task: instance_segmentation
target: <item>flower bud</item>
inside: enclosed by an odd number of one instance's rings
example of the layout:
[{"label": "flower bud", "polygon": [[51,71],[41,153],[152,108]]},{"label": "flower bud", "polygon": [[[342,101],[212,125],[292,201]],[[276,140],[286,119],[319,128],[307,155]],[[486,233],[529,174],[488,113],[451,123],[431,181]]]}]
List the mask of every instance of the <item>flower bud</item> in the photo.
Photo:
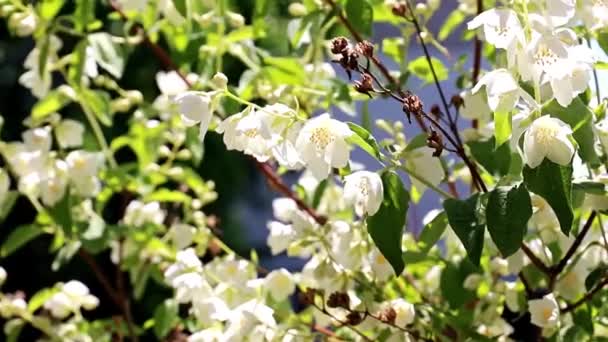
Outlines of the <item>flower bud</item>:
[{"label": "flower bud", "polygon": [[111,104],[111,108],[113,112],[126,112],[130,109],[131,105],[131,103],[128,98],[119,98],[117,99],[112,101]]},{"label": "flower bud", "polygon": [[126,96],[133,105],[142,103],[143,101],[143,95],[140,91],[136,90],[130,90],[126,92]]},{"label": "flower bud", "polygon": [[305,6],[301,3],[300,3],[295,2],[290,4],[288,8],[288,12],[291,16],[296,17],[301,17],[306,15],[307,14],[307,10]]},{"label": "flower bud", "polygon": [[348,48],[349,43],[347,38],[343,37],[337,37],[332,40],[331,45],[331,52],[335,54],[339,54],[343,52],[344,50]]},{"label": "flower bud", "polygon": [[224,74],[220,72],[218,72],[213,76],[212,81],[218,88],[225,89],[227,88],[228,80],[227,76]]},{"label": "flower bud", "polygon": [[22,37],[29,36],[36,30],[37,20],[35,14],[32,12],[21,12],[19,13],[15,13],[11,15],[9,21],[9,25],[14,31],[17,36]]},{"label": "flower bud", "polygon": [[158,149],[158,152],[160,156],[164,157],[168,157],[171,153],[171,149],[165,145],[161,145]]},{"label": "flower bud", "polygon": [[196,16],[195,19],[199,24],[202,28],[207,28],[213,23],[215,15],[215,11],[211,11],[204,14]]},{"label": "flower bud", "polygon": [[228,12],[227,15],[228,22],[231,27],[235,28],[239,28],[245,25],[245,20],[243,16],[237,13],[233,12]]},{"label": "flower bud", "polygon": [[2,267],[0,265],[0,286],[3,285],[6,280],[7,276],[7,274],[6,270]]},{"label": "flower bud", "polygon": [[185,161],[186,160],[190,160],[192,157],[192,152],[188,149],[182,149],[177,153],[176,158],[179,160]]},{"label": "flower bud", "polygon": [[328,307],[332,308],[336,308],[338,307],[343,308],[349,310],[350,308],[350,299],[347,293],[341,292],[333,292],[335,293],[331,293],[327,301],[327,303]]}]

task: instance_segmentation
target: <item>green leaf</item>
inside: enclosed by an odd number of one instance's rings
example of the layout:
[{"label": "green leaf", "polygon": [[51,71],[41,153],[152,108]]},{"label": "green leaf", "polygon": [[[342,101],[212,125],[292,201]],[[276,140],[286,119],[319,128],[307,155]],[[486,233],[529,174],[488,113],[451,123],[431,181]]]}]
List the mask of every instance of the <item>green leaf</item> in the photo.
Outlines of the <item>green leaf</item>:
[{"label": "green leaf", "polygon": [[67,236],[71,236],[73,232],[73,223],[71,211],[71,197],[68,189],[61,200],[48,210],[49,215],[52,217],[54,222],[59,225]]},{"label": "green leaf", "polygon": [[23,225],[17,227],[11,232],[7,238],[0,247],[0,257],[6,257],[10,255],[22,247],[30,241],[43,234],[41,227],[34,225]]},{"label": "green leaf", "polygon": [[442,295],[452,309],[457,309],[475,298],[475,292],[464,288],[463,284],[468,275],[474,272],[474,267],[467,259],[463,259],[459,265],[448,263],[441,273],[440,282],[440,287]]},{"label": "green leaf", "polygon": [[190,196],[183,192],[175,190],[163,189],[159,189],[144,197],[146,202],[150,201],[167,202],[184,203],[188,203],[192,200]]},{"label": "green leaf", "polygon": [[187,12],[187,0],[172,0],[175,8],[184,18],[187,18],[188,17]]},{"label": "green leaf", "polygon": [[168,299],[163,302],[157,306],[154,312],[154,333],[159,340],[163,340],[176,323],[178,318],[178,306],[176,302],[172,299]]},{"label": "green leaf", "polygon": [[470,141],[466,143],[469,147],[474,159],[482,165],[489,174],[502,176],[508,174],[512,159],[511,157],[511,153],[509,144],[505,143],[496,148],[495,139],[496,138],[492,137],[490,139],[483,141]]},{"label": "green leaf", "polygon": [[[421,56],[412,61],[408,65],[408,71],[425,82],[426,83],[433,83],[434,79],[429,64],[424,56]],[[439,82],[448,79],[448,71],[444,64],[437,58],[431,56],[431,61]]]},{"label": "green leaf", "polygon": [[126,56],[126,51],[121,45],[113,41],[112,37],[110,34],[103,32],[95,33],[88,36],[88,40],[93,50],[93,57],[99,66],[116,78],[120,79],[124,71]]},{"label": "green leaf", "polygon": [[427,224],[426,224],[421,233],[418,240],[418,244],[420,247],[422,253],[427,253],[437,242],[443,234],[447,226],[448,221],[447,216],[445,212],[440,212]]},{"label": "green leaf", "polygon": [[68,70],[68,77],[70,81],[74,84],[80,85],[82,81],[82,76],[84,69],[86,58],[86,50],[88,43],[87,39],[82,39],[76,46],[70,57],[70,66]]},{"label": "green leaf", "polygon": [[572,164],[565,166],[561,166],[552,162],[545,158],[541,165],[533,169],[526,165],[523,170],[524,181],[529,190],[544,198],[554,211],[559,221],[561,229],[564,234],[568,235],[573,222],[572,195],[572,175],[573,171]]},{"label": "green leaf", "polygon": [[110,103],[111,99],[110,95],[106,92],[101,90],[82,89],[80,93],[81,97],[84,102],[83,105],[87,106],[95,115],[99,121],[101,123],[106,126],[112,126],[112,119],[110,115],[111,111],[111,107]]},{"label": "green leaf", "polygon": [[587,291],[589,291],[593,289],[599,282],[604,276],[608,275],[608,266],[605,264],[600,264],[599,266],[588,274],[585,280],[585,287]]},{"label": "green leaf", "polygon": [[491,237],[499,250],[505,258],[516,252],[520,247],[525,235],[528,221],[532,214],[531,198],[524,184],[514,187],[509,187],[499,186],[490,192],[486,209],[487,226]]},{"label": "green leaf", "polygon": [[457,27],[464,21],[465,17],[464,13],[461,11],[454,10],[446,19],[440,30],[437,38],[441,41],[445,40],[455,29]]},{"label": "green leaf", "polygon": [[266,57],[263,64],[268,65],[262,70],[274,84],[280,84],[301,85],[306,78],[306,74],[302,64],[293,58],[281,57]]},{"label": "green leaf", "polygon": [[38,58],[38,71],[40,79],[46,79],[50,75],[45,75],[47,64],[48,55],[50,46],[50,40],[49,35],[43,35],[41,41],[37,41],[37,46],[40,52]]},{"label": "green leaf", "polygon": [[567,108],[562,107],[555,99],[543,107],[542,112],[548,114],[561,120],[570,125],[573,131],[573,137],[579,145],[578,153],[582,160],[588,163],[592,166],[597,166],[601,163],[595,149],[595,139],[593,123],[593,113],[589,107],[577,96]]},{"label": "green leaf", "polygon": [[602,31],[604,32],[599,32],[597,35],[597,40],[600,46],[607,55],[608,53],[608,31]]},{"label": "green leaf", "polygon": [[58,111],[73,100],[66,94],[66,92],[59,89],[56,89],[51,91],[44,97],[33,106],[31,114],[33,119],[37,121],[41,120],[53,113]]},{"label": "green leaf", "polygon": [[191,152],[192,156],[192,162],[194,166],[199,166],[203,158],[204,152],[204,144],[200,140],[199,133],[199,129],[196,125],[195,127],[188,127],[186,130],[186,134],[185,147]]},{"label": "green leaf", "polygon": [[452,228],[461,241],[467,252],[468,257],[474,265],[479,266],[480,259],[483,248],[484,232],[484,225],[482,220],[479,216],[480,196],[478,193],[465,200],[447,199],[442,203],[447,214],[449,223]]},{"label": "green leaf", "polygon": [[74,21],[76,30],[80,32],[84,32],[89,24],[95,21],[95,10],[96,0],[76,0],[76,8],[74,14]]},{"label": "green leaf", "polygon": [[48,21],[52,20],[59,12],[63,6],[66,0],[44,0],[39,3],[38,8],[38,12],[42,18]]},{"label": "green leaf", "polygon": [[4,324],[4,333],[6,337],[6,342],[18,342],[22,330],[25,325],[25,321],[20,318],[15,318],[8,321]]},{"label": "green leaf", "polygon": [[382,173],[381,177],[384,189],[383,200],[378,212],[374,215],[366,219],[368,231],[375,244],[383,255],[391,265],[397,275],[401,274],[405,266],[402,257],[401,243],[409,204],[409,195],[405,188],[398,174],[390,170]]},{"label": "green leaf", "polygon": [[70,241],[65,244],[59,251],[56,256],[51,265],[51,269],[55,272],[59,270],[62,266],[67,264],[81,248],[82,244],[79,240],[73,240],[75,241]]},{"label": "green leaf", "polygon": [[581,191],[588,194],[601,195],[608,195],[608,190],[606,184],[598,182],[586,181],[581,181],[577,182],[572,182],[573,190],[577,191]]},{"label": "green leaf", "polygon": [[581,327],[585,331],[592,337],[594,333],[594,327],[593,320],[589,305],[582,305],[577,308],[573,313],[572,317],[574,325]]},{"label": "green leaf", "polygon": [[381,161],[382,156],[380,150],[380,148],[375,138],[364,128],[356,124],[351,122],[346,122],[349,127],[355,134],[351,135],[347,140],[349,142],[357,145],[373,157]]},{"label": "green leaf", "polygon": [[4,199],[0,202],[0,223],[4,221],[5,219],[10,213],[15,204],[18,197],[19,197],[19,193],[16,191],[9,191],[4,195]]},{"label": "green leaf", "polygon": [[327,179],[325,179],[319,183],[316,188],[313,195],[312,204],[313,208],[317,209],[320,203],[328,183]]},{"label": "green leaf", "polygon": [[29,299],[28,304],[28,312],[33,313],[45,303],[51,296],[57,292],[57,289],[53,288],[46,288],[37,292]]},{"label": "green leaf", "polygon": [[359,32],[366,36],[370,37],[372,33],[373,15],[373,8],[369,0],[347,0],[345,7],[346,15],[351,24],[356,27]]},{"label": "green leaf", "polygon": [[495,127],[494,131],[495,143],[495,148],[496,150],[506,142],[510,140],[512,129],[512,121],[510,112],[504,112],[506,113],[499,112],[495,112],[494,115]]}]

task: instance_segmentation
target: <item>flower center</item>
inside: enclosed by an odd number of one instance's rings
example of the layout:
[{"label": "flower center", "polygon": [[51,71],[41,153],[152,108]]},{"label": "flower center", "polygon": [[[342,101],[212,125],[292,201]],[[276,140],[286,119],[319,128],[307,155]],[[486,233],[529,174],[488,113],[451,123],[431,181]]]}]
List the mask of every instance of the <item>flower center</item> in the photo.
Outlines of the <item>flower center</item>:
[{"label": "flower center", "polygon": [[362,178],[359,183],[359,189],[362,196],[367,197],[369,192],[368,186],[368,182],[363,178]]},{"label": "flower center", "polygon": [[505,38],[509,35],[510,29],[508,26],[494,26],[495,33],[503,38]]},{"label": "flower center", "polygon": [[542,315],[545,320],[549,320],[552,316],[553,314],[553,310],[550,308],[544,308],[542,311]]},{"label": "flower center", "polygon": [[253,138],[257,136],[258,134],[258,130],[254,128],[243,131],[245,132],[243,134],[249,138]]},{"label": "flower center", "polygon": [[538,127],[535,133],[535,138],[536,142],[544,146],[546,146],[550,145],[553,141],[553,139],[557,132],[557,128],[550,126],[547,126],[543,127]]},{"label": "flower center", "polygon": [[549,66],[557,62],[558,58],[557,54],[550,49],[546,46],[545,45],[541,45],[538,49],[534,56],[535,64],[536,64],[542,67]]},{"label": "flower center", "polygon": [[317,150],[321,150],[325,148],[330,143],[334,140],[334,137],[326,127],[318,127],[320,128],[315,128],[312,133],[310,139],[310,141],[316,145]]}]

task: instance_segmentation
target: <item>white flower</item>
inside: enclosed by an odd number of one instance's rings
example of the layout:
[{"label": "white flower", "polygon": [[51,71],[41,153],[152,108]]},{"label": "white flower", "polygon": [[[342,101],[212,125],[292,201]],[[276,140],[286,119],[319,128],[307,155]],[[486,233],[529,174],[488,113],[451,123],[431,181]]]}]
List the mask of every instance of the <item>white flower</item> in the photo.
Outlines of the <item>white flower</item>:
[{"label": "white flower", "polygon": [[519,250],[510,256],[508,258],[507,256],[508,269],[509,273],[514,274],[518,274],[521,270],[527,263],[527,258],[521,249],[517,249]]},{"label": "white flower", "polygon": [[99,303],[98,298],[90,294],[88,288],[82,283],[76,280],[72,280],[67,283],[60,286],[60,290],[51,296],[44,304],[44,308],[50,311],[52,316],[59,319],[65,318],[72,313],[79,311],[81,307],[87,310],[91,310],[97,307]]},{"label": "white flower", "polygon": [[392,309],[395,310],[396,315],[395,319],[395,323],[397,326],[404,327],[412,323],[413,323],[415,316],[415,312],[414,305],[402,299],[396,299],[390,302],[390,304]]},{"label": "white flower", "polygon": [[29,36],[33,34],[36,28],[37,24],[37,19],[34,12],[29,10],[25,12],[19,12],[13,13],[10,17],[9,21],[9,25],[15,32],[17,36],[22,37]]},{"label": "white flower", "polygon": [[288,248],[294,240],[296,236],[296,232],[291,225],[286,224],[276,221],[270,221],[267,225],[269,232],[267,239],[267,245],[270,247],[272,255],[276,255],[288,249]]},{"label": "white flower", "polygon": [[62,45],[62,41],[54,35],[49,36],[49,45],[46,62],[44,60],[45,72],[41,74],[40,68],[41,64],[39,60],[40,50],[37,46],[27,55],[24,65],[28,70],[20,76],[19,83],[31,90],[32,94],[38,98],[41,98],[47,95],[51,87],[51,67],[57,58],[57,53]]},{"label": "white flower", "polygon": [[153,201],[146,204],[137,200],[133,200],[128,205],[125,211],[124,220],[123,218],[125,224],[137,227],[143,226],[143,225],[148,223],[158,225],[162,224],[165,218],[165,212],[160,207],[159,202]]},{"label": "white flower", "polygon": [[[188,84],[182,79],[178,72],[172,70],[167,72],[159,71],[156,75],[156,82],[158,87],[160,91],[163,95],[174,96],[186,92],[189,88]],[[190,81],[194,80],[197,76],[192,74],[185,77]]]},{"label": "white flower", "polygon": [[576,300],[579,296],[583,294],[585,290],[585,281],[587,276],[589,272],[585,264],[585,260],[581,258],[574,266],[570,268],[568,272],[563,275],[558,281],[556,285],[556,290],[561,296],[570,301]]},{"label": "white flower", "polygon": [[377,173],[366,171],[358,171],[345,177],[344,194],[345,201],[350,204],[354,205],[356,214],[362,217],[366,214],[372,216],[377,212],[383,200],[383,186],[381,178]]},{"label": "white flower", "polygon": [[529,311],[531,315],[531,322],[536,325],[540,327],[546,328],[550,328],[556,326],[558,322],[559,318],[559,307],[557,302],[553,294],[548,294],[541,299],[529,300],[528,305]]},{"label": "white flower", "polygon": [[466,289],[474,291],[476,290],[483,279],[482,275],[477,273],[472,273],[466,277],[463,283],[463,287]]},{"label": "white flower", "polygon": [[515,312],[519,312],[520,308],[519,303],[519,295],[517,289],[517,284],[514,282],[505,282],[505,302],[510,311]]},{"label": "white flower", "polygon": [[27,304],[23,298],[15,296],[3,296],[0,300],[0,316],[4,318],[11,318],[14,316],[19,316],[27,312]]},{"label": "white flower", "polygon": [[572,132],[570,126],[558,119],[548,115],[544,115],[534,121],[524,134],[524,157],[526,162],[531,168],[535,168],[541,164],[545,157],[553,162],[562,165],[568,165],[572,159],[575,149],[568,137]]},{"label": "white flower", "polygon": [[83,124],[78,121],[70,119],[63,119],[55,129],[55,133],[58,143],[61,148],[69,148],[78,147],[82,145],[83,141],[83,135],[85,128]]},{"label": "white flower", "polygon": [[66,158],[66,161],[68,165],[68,174],[76,192],[80,195],[89,197],[97,194],[100,190],[101,185],[97,176],[103,157],[101,153],[78,150],[69,153]]},{"label": "white flower", "polygon": [[183,123],[187,126],[192,126],[198,123],[200,123],[199,137],[202,142],[208,129],[212,118],[212,112],[210,107],[211,103],[211,98],[207,93],[188,91],[176,97],[175,101],[179,106],[179,111]]},{"label": "white flower", "polygon": [[490,9],[480,14],[468,23],[467,26],[469,30],[478,28],[483,25],[483,29],[485,40],[497,48],[504,49],[515,49],[517,41],[523,39],[523,31],[517,15],[514,11],[505,9]]},{"label": "white flower", "polygon": [[429,269],[425,275],[423,280],[425,285],[425,290],[426,290],[430,293],[431,293],[435,291],[439,288],[442,269],[440,266],[436,265]]},{"label": "white flower", "polygon": [[48,168],[46,175],[40,182],[40,195],[43,203],[47,206],[53,206],[63,198],[69,180],[68,177],[68,165],[64,161],[56,160],[53,166]]},{"label": "white flower", "polygon": [[546,0],[546,6],[547,13],[551,22],[553,26],[560,26],[566,24],[570,19],[574,17],[576,1],[574,0]]},{"label": "white flower", "polygon": [[371,270],[378,281],[387,281],[391,277],[395,275],[394,270],[391,265],[381,252],[377,248],[373,248],[368,257],[368,261],[370,265]]},{"label": "white flower", "polygon": [[490,264],[490,268],[492,272],[496,273],[501,276],[505,276],[509,274],[509,270],[508,263],[507,259],[505,259],[498,257],[496,257],[491,260]]},{"label": "white flower", "polygon": [[491,110],[486,101],[486,97],[483,91],[479,91],[472,93],[470,89],[461,93],[461,96],[463,100],[463,106],[459,109],[462,116],[469,119],[475,119],[485,121],[491,119]]},{"label": "white flower", "polygon": [[264,278],[265,289],[267,289],[275,301],[279,302],[285,299],[295,291],[295,285],[292,274],[283,268],[280,269],[271,272]]},{"label": "white flower", "polygon": [[177,250],[181,250],[187,247],[192,243],[194,235],[196,231],[196,228],[187,224],[179,223],[173,225],[170,230],[172,240]]},{"label": "white flower", "polygon": [[231,311],[228,306],[223,300],[219,298],[214,296],[209,298],[195,298],[192,303],[192,310],[199,322],[210,322],[215,320],[220,321],[224,321],[230,318]]},{"label": "white flower", "polygon": [[10,179],[8,174],[4,169],[0,168],[0,206],[2,206],[9,192],[10,186]]},{"label": "white flower", "polygon": [[7,278],[7,274],[6,270],[2,267],[0,265],[0,286],[2,286],[6,280]]},{"label": "white flower", "polygon": [[325,179],[330,173],[332,167],[341,168],[348,165],[350,152],[346,139],[352,135],[353,133],[346,124],[330,118],[329,114],[325,113],[317,117],[308,120],[300,132],[296,141],[296,148],[300,153],[302,159],[317,179]]},{"label": "white flower", "polygon": [[508,112],[514,108],[519,98],[525,93],[520,88],[517,82],[509,71],[505,69],[496,69],[482,76],[481,78],[472,90],[473,95],[481,89],[482,86],[485,86],[487,95],[488,105],[495,112]]},{"label": "white flower", "polygon": [[22,137],[25,145],[28,150],[33,151],[38,150],[45,153],[50,151],[52,142],[51,129],[48,125],[44,127],[36,128],[28,130],[22,133]]},{"label": "white flower", "polygon": [[[426,145],[408,152],[405,158],[407,167],[414,172],[421,178],[435,186],[439,185],[445,176],[445,172],[439,158],[433,156],[434,150]],[[415,177],[411,177],[412,184],[418,192],[420,197],[426,191],[427,186]]]},{"label": "white flower", "polygon": [[591,30],[599,30],[608,26],[608,3],[605,1],[581,1],[582,8],[578,11],[578,15],[582,17],[584,24]]}]

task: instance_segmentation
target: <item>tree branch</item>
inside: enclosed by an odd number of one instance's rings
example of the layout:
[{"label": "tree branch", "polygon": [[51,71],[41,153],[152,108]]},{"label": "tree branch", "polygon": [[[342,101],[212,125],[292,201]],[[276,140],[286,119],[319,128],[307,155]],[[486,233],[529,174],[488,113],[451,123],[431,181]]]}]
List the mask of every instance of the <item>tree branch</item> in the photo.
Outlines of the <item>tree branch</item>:
[{"label": "tree branch", "polygon": [[604,286],[608,285],[608,277],[606,277],[599,283],[582,298],[577,301],[574,303],[566,306],[565,308],[561,309],[562,313],[566,313],[574,310],[578,307],[586,302],[590,301],[593,297],[598,292],[603,289]]}]

